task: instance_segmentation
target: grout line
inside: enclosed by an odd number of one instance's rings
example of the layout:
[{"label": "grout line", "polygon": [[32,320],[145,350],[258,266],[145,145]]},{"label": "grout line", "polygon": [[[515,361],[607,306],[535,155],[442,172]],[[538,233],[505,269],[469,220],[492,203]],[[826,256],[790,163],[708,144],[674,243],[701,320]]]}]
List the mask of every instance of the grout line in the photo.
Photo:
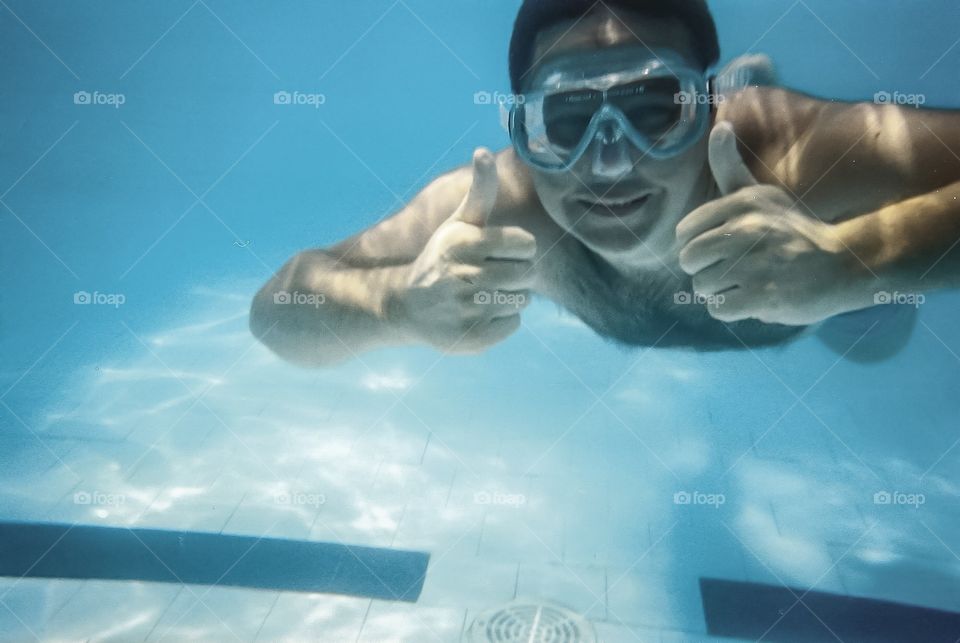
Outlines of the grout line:
[{"label": "grout line", "polygon": [[166,607],[159,615],[152,627],[143,640],[146,641],[151,637],[158,626],[172,606],[178,599],[185,588],[185,585],[181,585],[171,600]]},{"label": "grout line", "polygon": [[54,612],[48,615],[46,620],[48,624],[53,621],[60,612],[82,592],[85,587],[90,581],[85,579],[79,582],[77,588],[66,600],[62,602]]},{"label": "grout line", "polygon": [[481,545],[483,541],[486,520],[488,514],[485,510],[481,523],[481,527],[476,549],[476,553],[475,555],[479,556],[480,554]]},{"label": "grout line", "polygon": [[462,622],[460,633],[458,640],[458,643],[462,643],[464,635],[466,634],[467,624],[467,617],[469,609],[464,607],[463,621]]},{"label": "grout line", "polygon": [[426,453],[431,441],[433,433],[431,430],[428,434],[427,439],[424,445],[423,450],[421,454],[420,459],[418,464],[421,466],[423,465]]},{"label": "grout line", "polygon": [[454,483],[459,472],[459,467],[454,469],[454,472],[451,478],[450,484],[448,488],[446,497],[443,508],[445,509],[448,507],[450,498],[452,494]]},{"label": "grout line", "polygon": [[229,515],[218,532],[220,534],[222,534],[224,530],[238,510],[243,503],[247,495],[247,492],[245,492],[241,498]]},{"label": "grout line", "polygon": [[405,501],[400,517],[398,521],[397,526],[394,531],[390,541],[389,547],[393,548],[397,535],[402,525],[408,509],[409,503]]},{"label": "grout line", "polygon": [[362,620],[360,628],[357,634],[357,638],[355,639],[355,643],[359,642],[361,636],[364,629],[370,612],[373,604],[373,600],[371,599],[364,614],[363,620]]},{"label": "grout line", "polygon": [[781,529],[780,521],[778,518],[777,513],[772,501],[767,500],[767,502],[771,515],[773,519],[774,525],[778,535],[782,538],[786,538],[785,527]]},{"label": "grout line", "polygon": [[266,615],[265,615],[252,640],[255,641],[259,638],[261,632],[264,626],[275,608],[275,607],[278,602],[282,592],[277,592],[277,594]]}]

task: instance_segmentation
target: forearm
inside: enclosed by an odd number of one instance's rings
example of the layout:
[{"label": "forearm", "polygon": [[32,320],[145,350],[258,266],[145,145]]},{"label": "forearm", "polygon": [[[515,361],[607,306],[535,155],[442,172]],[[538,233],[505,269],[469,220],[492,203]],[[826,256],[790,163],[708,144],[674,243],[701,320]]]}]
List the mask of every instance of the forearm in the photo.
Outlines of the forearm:
[{"label": "forearm", "polygon": [[881,291],[890,292],[915,293],[940,289],[960,287],[960,181],[929,193],[902,201],[876,211],[837,224],[837,231],[851,255],[850,270],[866,288],[861,290],[864,298]]},{"label": "forearm", "polygon": [[296,256],[258,292],[251,307],[250,326],[255,336],[282,358],[298,365],[315,367],[335,364],[376,347],[412,343],[412,337],[400,327],[392,313],[397,295],[405,283],[408,265],[360,269],[345,266],[321,251],[307,251]]}]

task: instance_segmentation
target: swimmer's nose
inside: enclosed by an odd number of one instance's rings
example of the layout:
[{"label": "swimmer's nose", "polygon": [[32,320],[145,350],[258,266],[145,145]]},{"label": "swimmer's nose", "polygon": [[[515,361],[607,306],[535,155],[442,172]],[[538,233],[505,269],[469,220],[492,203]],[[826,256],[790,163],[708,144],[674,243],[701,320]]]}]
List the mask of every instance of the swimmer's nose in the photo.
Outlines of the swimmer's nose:
[{"label": "swimmer's nose", "polygon": [[594,144],[594,155],[592,167],[593,174],[598,177],[607,178],[619,178],[629,173],[633,167],[630,157],[630,143],[625,136],[621,128],[615,123],[605,123],[598,132]]}]

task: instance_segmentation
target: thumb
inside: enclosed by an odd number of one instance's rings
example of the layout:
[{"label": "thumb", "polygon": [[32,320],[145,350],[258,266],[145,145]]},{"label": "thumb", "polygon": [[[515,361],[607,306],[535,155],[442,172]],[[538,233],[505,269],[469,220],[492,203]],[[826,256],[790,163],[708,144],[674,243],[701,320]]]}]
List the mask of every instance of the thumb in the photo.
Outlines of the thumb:
[{"label": "thumb", "polygon": [[722,121],[716,125],[711,132],[709,142],[709,164],[715,180],[720,189],[721,193],[725,196],[743,188],[759,184],[743,160],[737,147],[737,138],[732,124],[727,121]]},{"label": "thumb", "polygon": [[495,204],[499,188],[499,182],[496,166],[496,160],[490,151],[484,148],[479,148],[474,152],[472,164],[473,180],[468,193],[452,218],[458,220],[478,226],[484,226]]}]

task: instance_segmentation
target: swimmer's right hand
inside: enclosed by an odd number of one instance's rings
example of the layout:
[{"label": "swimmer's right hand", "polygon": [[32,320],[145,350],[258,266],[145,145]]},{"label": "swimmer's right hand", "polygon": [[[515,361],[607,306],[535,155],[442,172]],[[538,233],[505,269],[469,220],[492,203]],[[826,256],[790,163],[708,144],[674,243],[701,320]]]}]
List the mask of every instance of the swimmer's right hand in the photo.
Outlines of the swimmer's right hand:
[{"label": "swimmer's right hand", "polygon": [[392,306],[392,320],[419,339],[449,353],[478,353],[506,338],[520,327],[520,313],[530,302],[534,278],[536,240],[533,234],[519,227],[488,225],[488,218],[493,210],[499,189],[496,160],[489,151],[481,148],[474,152],[472,183],[468,193],[450,218],[439,226],[411,267],[405,286],[397,295]]}]

